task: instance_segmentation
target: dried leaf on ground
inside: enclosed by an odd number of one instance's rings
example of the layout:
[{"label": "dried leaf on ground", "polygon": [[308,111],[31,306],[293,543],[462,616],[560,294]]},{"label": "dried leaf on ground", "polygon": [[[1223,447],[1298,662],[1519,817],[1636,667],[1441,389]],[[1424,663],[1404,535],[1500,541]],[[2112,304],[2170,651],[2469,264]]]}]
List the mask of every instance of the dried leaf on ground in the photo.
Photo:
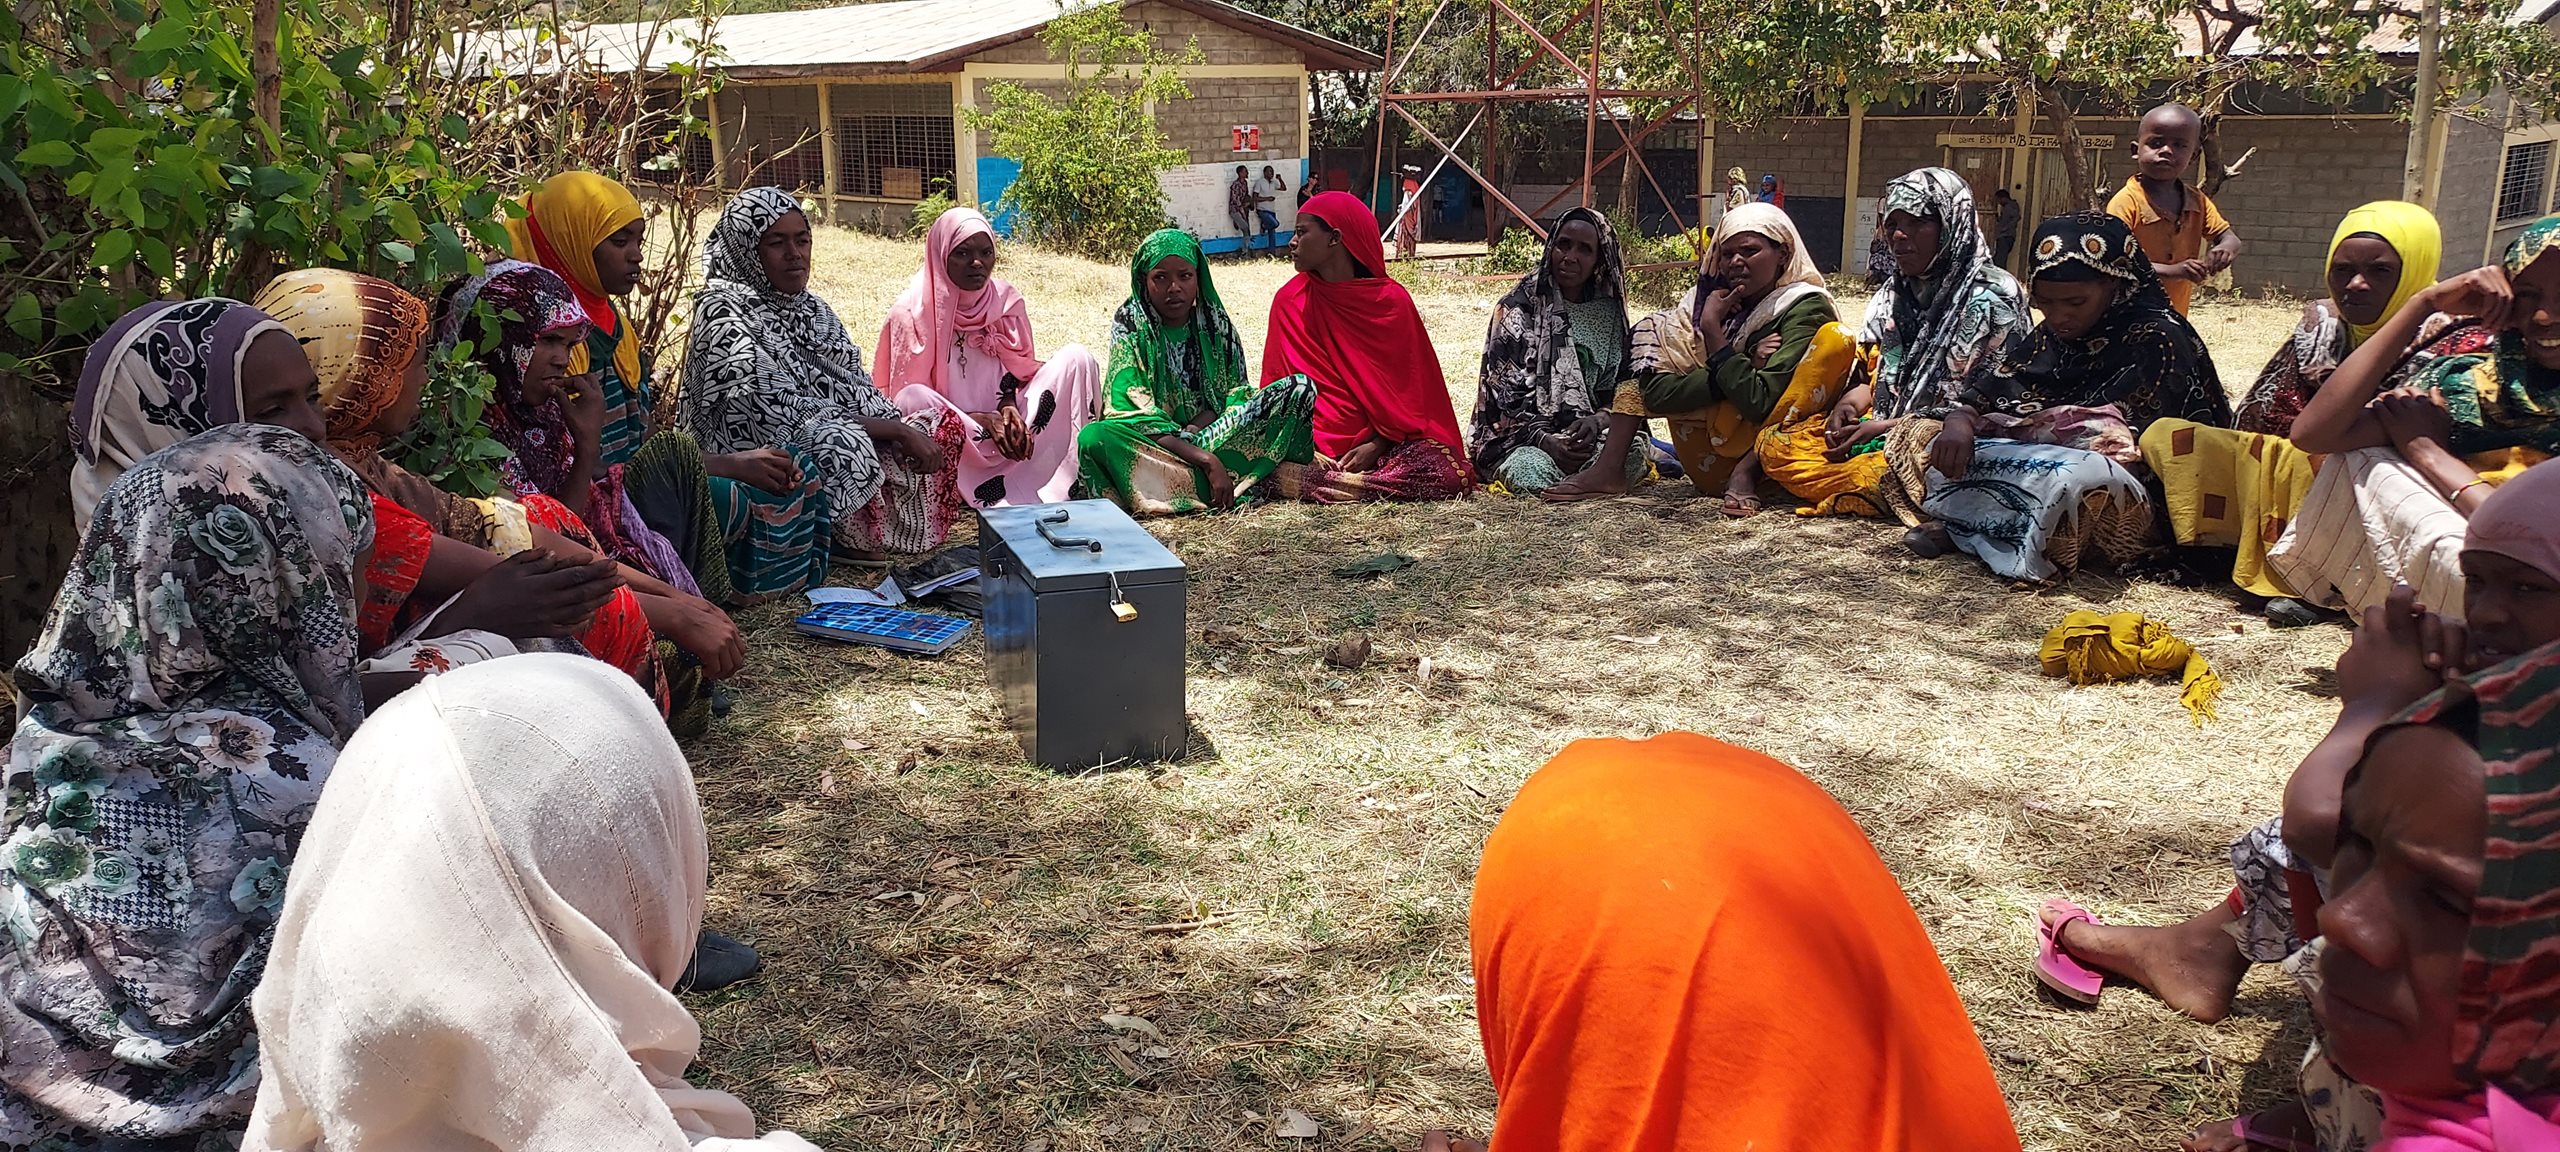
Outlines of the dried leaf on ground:
[{"label": "dried leaf on ground", "polygon": [[1283,1139],[1313,1140],[1321,1134],[1320,1125],[1310,1117],[1294,1108],[1286,1108],[1275,1126],[1274,1135]]}]

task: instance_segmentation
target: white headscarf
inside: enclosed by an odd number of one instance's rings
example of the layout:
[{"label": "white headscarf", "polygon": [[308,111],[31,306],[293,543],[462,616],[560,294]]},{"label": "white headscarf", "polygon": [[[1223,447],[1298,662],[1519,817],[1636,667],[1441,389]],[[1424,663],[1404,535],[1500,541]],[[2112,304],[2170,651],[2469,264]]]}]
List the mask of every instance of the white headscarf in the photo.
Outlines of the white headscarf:
[{"label": "white headscarf", "polygon": [[[1733,347],[1746,353],[1765,330],[1776,324],[1787,308],[1809,294],[1829,295],[1826,280],[1807,251],[1790,217],[1776,205],[1753,202],[1726,212],[1717,230],[1716,243],[1745,232],[1766,238],[1783,249],[1785,262],[1772,286],[1734,328]],[[1699,310],[1698,288],[1693,284],[1674,307],[1644,317],[1632,329],[1629,374],[1652,372],[1686,373],[1705,363],[1694,322]]]},{"label": "white headscarf", "polygon": [[244,1149],[407,1152],[475,1147],[530,1152],[751,1147],[815,1151],[811,1144],[781,1131],[754,1141],[754,1118],[738,1099],[682,1080],[700,1044],[697,1023],[670,990],[694,952],[707,880],[707,844],[688,766],[646,696],[609,666],[575,656],[530,654],[473,665],[424,682],[371,716],[345,751],[302,844],[256,1007],[263,1076]]}]

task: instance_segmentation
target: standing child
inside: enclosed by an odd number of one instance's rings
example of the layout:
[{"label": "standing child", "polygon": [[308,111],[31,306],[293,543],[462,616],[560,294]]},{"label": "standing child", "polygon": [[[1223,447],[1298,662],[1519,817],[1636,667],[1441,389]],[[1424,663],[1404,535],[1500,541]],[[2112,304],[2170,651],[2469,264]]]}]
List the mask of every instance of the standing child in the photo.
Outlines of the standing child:
[{"label": "standing child", "polygon": [[2152,108],[2144,115],[2130,150],[2137,171],[2109,203],[2107,211],[2130,226],[2178,314],[2186,314],[2196,284],[2233,265],[2242,247],[2241,239],[2202,190],[2185,182],[2186,174],[2201,146],[2202,116],[2187,105],[2171,103]]}]

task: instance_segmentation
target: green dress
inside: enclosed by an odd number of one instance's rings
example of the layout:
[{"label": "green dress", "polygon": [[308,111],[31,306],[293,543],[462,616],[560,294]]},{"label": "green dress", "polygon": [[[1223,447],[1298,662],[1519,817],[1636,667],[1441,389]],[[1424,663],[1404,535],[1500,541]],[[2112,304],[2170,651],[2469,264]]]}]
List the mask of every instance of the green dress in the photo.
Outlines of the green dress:
[{"label": "green dress", "polygon": [[[1312,423],[1317,391],[1312,380],[1297,374],[1258,389],[1246,380],[1241,342],[1215,290],[1203,251],[1188,233],[1168,228],[1150,236],[1131,263],[1131,294],[1114,316],[1103,417],[1080,430],[1078,445],[1083,487],[1141,516],[1186,513],[1209,508],[1207,477],[1159,444],[1159,437],[1176,436],[1215,455],[1225,467],[1240,501],[1261,492],[1283,464],[1308,465],[1314,458]],[[1199,299],[1189,325],[1175,329],[1161,324],[1145,301],[1144,279],[1157,264],[1175,256],[1190,262],[1199,274]]]}]

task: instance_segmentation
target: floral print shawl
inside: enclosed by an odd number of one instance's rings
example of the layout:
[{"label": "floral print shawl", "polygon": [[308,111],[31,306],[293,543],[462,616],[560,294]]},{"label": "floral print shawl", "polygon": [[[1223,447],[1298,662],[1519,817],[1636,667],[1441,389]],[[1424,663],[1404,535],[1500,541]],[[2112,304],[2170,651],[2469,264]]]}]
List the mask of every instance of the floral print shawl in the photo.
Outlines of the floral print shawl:
[{"label": "floral print shawl", "polygon": [[[1571,325],[1570,307],[1543,258],[1537,268],[1524,275],[1496,305],[1481,363],[1479,393],[1472,420],[1473,461],[1480,474],[1489,475],[1512,450],[1536,443],[1542,435],[1562,433],[1579,419],[1611,406],[1619,379],[1585,380]],[[1606,216],[1579,206],[1560,216],[1551,237],[1568,223],[1583,222],[1596,230],[1599,251],[1590,286],[1590,300],[1621,301],[1616,334],[1620,353],[1606,362],[1624,371],[1629,335],[1623,313],[1624,281],[1622,249]]]},{"label": "floral print shawl", "polygon": [[[2453,419],[2451,450],[2460,456],[2520,448],[2546,455],[2560,455],[2560,371],[2544,368],[2529,359],[2521,333],[2511,328],[2496,333],[2494,347],[2473,355],[2445,357],[2434,365],[2432,385],[2440,391]],[[2560,259],[2560,214],[2533,221],[2507,248],[2501,264],[2511,278],[2541,259]]]},{"label": "floral print shawl", "polygon": [[1917,412],[1943,412],[1979,365],[1994,362],[2029,332],[2033,324],[2019,283],[1996,263],[1981,231],[1970,187],[1955,172],[1927,167],[1889,181],[1877,210],[1879,222],[1897,211],[1939,222],[1940,250],[1928,268],[1897,270],[1871,299],[1862,324],[1859,343],[1878,352],[1872,410],[1877,417],[1898,418]]},{"label": "floral print shawl", "polygon": [[22,705],[0,790],[7,831],[0,862],[0,1146],[86,1147],[183,1138],[241,1127],[258,1079],[249,997],[264,967],[293,854],[339,749],[362,717],[352,570],[375,530],[364,485],[320,446],[278,427],[232,423],[138,461],[103,493],[39,642],[13,672]]}]

